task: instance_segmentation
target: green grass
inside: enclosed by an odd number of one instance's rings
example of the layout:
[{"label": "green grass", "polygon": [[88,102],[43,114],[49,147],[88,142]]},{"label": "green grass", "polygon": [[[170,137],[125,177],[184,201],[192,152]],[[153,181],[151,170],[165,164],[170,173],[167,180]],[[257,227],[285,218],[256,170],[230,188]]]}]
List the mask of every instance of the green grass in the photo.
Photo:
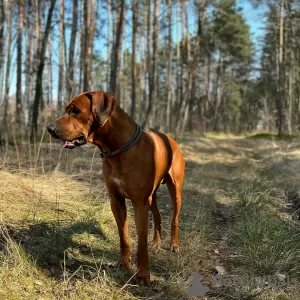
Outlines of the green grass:
[{"label": "green grass", "polygon": [[299,276],[300,266],[300,233],[286,223],[282,221],[279,217],[274,214],[268,214],[266,211],[253,214],[242,214],[240,219],[235,223],[231,230],[231,241],[232,245],[239,254],[239,266],[249,271],[256,275],[273,275],[277,273],[283,273],[292,276]]}]

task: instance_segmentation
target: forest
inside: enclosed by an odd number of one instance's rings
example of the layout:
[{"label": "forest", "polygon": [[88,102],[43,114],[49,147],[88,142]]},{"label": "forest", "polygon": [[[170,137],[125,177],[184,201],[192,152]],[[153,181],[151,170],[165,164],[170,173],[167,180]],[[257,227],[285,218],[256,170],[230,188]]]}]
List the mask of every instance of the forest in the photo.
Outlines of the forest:
[{"label": "forest", "polygon": [[[195,299],[220,300],[300,300],[300,8],[300,0],[0,0],[0,299],[60,299],[190,300]],[[125,270],[120,263],[120,230],[127,230],[117,225],[112,208],[112,196],[105,184],[108,161],[125,172],[112,171],[110,180],[117,186],[129,182],[140,198],[144,180],[151,177],[156,168],[138,167],[136,161],[145,161],[154,166],[164,165],[164,151],[157,151],[143,138],[132,156],[119,152],[123,139],[119,131],[132,135],[124,120],[131,120],[117,108],[108,125],[118,118],[122,121],[105,134],[121,143],[115,157],[101,156],[96,144],[89,143],[72,151],[59,146],[47,132],[47,126],[64,113],[66,106],[73,97],[83,92],[100,90],[111,93],[119,104],[144,129],[165,132],[176,141],[185,161],[181,211],[179,217],[179,252],[170,251],[170,227],[174,228],[174,211],[168,188],[170,182],[163,180],[152,196],[161,216],[161,248],[153,246],[153,238],[158,230],[150,211],[142,233],[149,232],[146,242],[149,256],[150,286],[143,286],[134,281],[138,264],[137,220],[145,218],[147,212],[136,218],[136,205],[124,198],[130,197],[120,188],[118,193],[123,215],[127,215],[129,240],[132,246],[131,269]],[[62,146],[71,141],[79,146],[85,142],[81,134],[74,139],[64,138]],[[98,123],[97,112],[89,102],[97,130],[103,123]],[[107,96],[114,101],[103,100],[106,107],[116,108],[114,98]],[[76,121],[76,111],[68,109],[66,117]],[[145,158],[148,150],[155,153],[153,160]],[[137,130],[129,141],[131,146],[139,135]],[[168,162],[176,163],[176,152]],[[99,140],[106,141],[103,129]],[[135,168],[139,176],[130,176]],[[162,136],[148,133],[143,136]],[[80,129],[80,122],[73,126]]]},{"label": "forest", "polygon": [[[42,131],[48,119],[60,115],[65,106],[74,95],[89,90],[103,90],[114,95],[122,107],[138,122],[144,127],[179,133],[187,131],[217,132],[251,132],[257,130],[281,134],[298,132],[300,113],[300,54],[299,50],[300,40],[300,9],[298,1],[286,0],[254,0],[250,1],[222,0],[129,0],[41,0],[26,0],[10,1],[0,0],[0,127],[2,137],[13,131],[32,140]],[[257,51],[241,6],[245,1],[258,8],[262,15],[264,36],[260,42],[261,51]]]}]

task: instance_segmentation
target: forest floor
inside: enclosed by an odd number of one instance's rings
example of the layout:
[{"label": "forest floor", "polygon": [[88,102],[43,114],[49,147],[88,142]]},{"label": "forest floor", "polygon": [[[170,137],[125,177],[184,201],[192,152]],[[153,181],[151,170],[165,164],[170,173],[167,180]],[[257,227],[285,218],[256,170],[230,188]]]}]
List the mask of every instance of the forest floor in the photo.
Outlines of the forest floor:
[{"label": "forest floor", "polygon": [[[31,148],[25,144],[17,146],[2,146],[0,153],[0,299],[202,299],[300,299],[300,225],[298,219],[298,210],[300,206],[300,139],[296,138],[284,141],[209,134],[204,136],[184,136],[178,140],[186,161],[186,172],[183,190],[183,203],[180,219],[180,253],[175,255],[168,250],[172,209],[165,184],[159,188],[158,204],[162,217],[162,249],[158,252],[149,248],[151,281],[151,287],[140,287],[133,284],[134,266],[131,275],[115,266],[119,256],[119,241],[117,229],[110,208],[108,196],[101,178],[101,161],[98,151],[92,146],[85,146],[72,151],[62,150],[58,144],[38,144]],[[189,297],[195,290],[190,288],[196,271],[199,279],[209,290],[204,297]],[[130,235],[132,246],[133,263],[135,260],[136,237],[131,204],[128,200]],[[152,223],[149,217],[149,240],[152,239]]]}]

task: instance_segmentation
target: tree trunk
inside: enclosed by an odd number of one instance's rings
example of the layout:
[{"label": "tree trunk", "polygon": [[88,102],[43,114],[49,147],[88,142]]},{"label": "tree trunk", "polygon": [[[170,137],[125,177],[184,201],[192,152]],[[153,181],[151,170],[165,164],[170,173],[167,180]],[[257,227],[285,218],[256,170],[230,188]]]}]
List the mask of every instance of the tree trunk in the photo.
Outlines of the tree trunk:
[{"label": "tree trunk", "polygon": [[59,29],[60,27],[59,46],[59,67],[58,86],[58,94],[57,98],[58,106],[58,111],[61,111],[62,107],[62,96],[64,69],[63,56],[64,36],[64,0],[60,0],[60,22]]},{"label": "tree trunk", "polygon": [[[53,103],[52,88],[52,61],[53,63],[52,56],[53,56],[52,53],[53,45],[50,37],[48,44],[48,62],[49,62],[46,67],[47,67],[47,74],[46,97],[46,101],[47,105],[50,105],[50,103]],[[43,107],[41,107],[41,110],[43,110]],[[58,113],[61,113],[61,111],[58,111]]]},{"label": "tree trunk", "polygon": [[89,55],[88,51],[89,45],[89,33],[90,35],[89,20],[90,18],[88,10],[88,0],[83,0],[83,10],[84,30],[84,34],[83,41],[84,45],[83,54],[83,65],[84,68],[83,73],[83,91],[87,91],[90,90],[89,84],[89,80],[88,76],[89,74],[88,70],[89,64]]},{"label": "tree trunk", "polygon": [[148,89],[148,94],[147,92],[147,88],[145,88],[145,104],[144,111],[147,111],[151,99],[150,98],[150,93],[152,78],[153,75],[151,65],[152,65],[151,58],[151,36],[152,24],[151,20],[152,12],[152,0],[148,0],[150,1],[145,1],[148,5],[147,4],[148,11],[146,19],[147,19],[147,37],[146,64],[145,81],[145,85],[147,85]]},{"label": "tree trunk", "polygon": [[150,115],[152,111],[154,102],[157,95],[157,91],[158,69],[158,24],[159,4],[159,0],[154,0],[154,8],[153,29],[153,43],[152,70],[152,74],[150,82],[149,97],[149,101],[145,119],[142,126],[145,127],[147,126],[149,121]]},{"label": "tree trunk", "polygon": [[172,50],[172,0],[168,0],[168,30],[169,28],[168,37],[169,48],[168,53],[168,64],[167,81],[166,79],[167,85],[167,102],[166,119],[167,127],[166,125],[166,129],[169,133],[171,130],[171,114],[172,94],[172,59],[173,55]]},{"label": "tree trunk", "polygon": [[72,27],[70,41],[69,55],[68,74],[67,84],[68,88],[68,97],[70,100],[73,95],[75,83],[74,80],[74,64],[75,66],[74,60],[74,56],[76,44],[76,39],[78,24],[78,0],[73,0],[73,4],[72,23]]},{"label": "tree trunk", "polygon": [[106,75],[106,89],[107,91],[109,86],[110,70],[110,59],[111,55],[110,50],[111,46],[110,48],[111,39],[110,41],[111,35],[111,0],[107,0],[107,57],[106,68],[107,66]]},{"label": "tree trunk", "polygon": [[283,33],[284,11],[284,0],[280,0],[280,4],[279,29],[279,45],[278,66],[278,135],[282,135],[284,133],[285,129],[285,110],[284,89],[284,74],[283,53]]},{"label": "tree trunk", "polygon": [[[177,41],[176,50],[176,96],[175,111],[176,121],[179,117],[179,113],[180,107],[179,103],[180,103],[182,99],[181,94],[181,82],[180,77],[181,79],[180,68],[180,61],[181,57],[180,50],[180,31],[179,27],[180,23],[180,3],[178,0],[176,8],[176,43]],[[175,131],[176,129],[176,124],[175,126]]]},{"label": "tree trunk", "polygon": [[138,4],[137,0],[132,0],[132,22],[133,26],[132,31],[132,57],[131,61],[132,65],[131,67],[132,75],[132,86],[131,107],[131,116],[134,120],[135,116],[136,102],[136,71],[137,73],[136,66],[136,39],[138,23]]},{"label": "tree trunk", "polygon": [[79,90],[82,91],[83,91],[84,65],[86,52],[85,51],[85,34],[84,15],[84,1],[81,1],[81,14],[79,18],[80,22],[80,27],[79,25],[80,31],[80,53],[79,72]]},{"label": "tree trunk", "polygon": [[35,29],[36,33],[35,31],[36,37],[36,51],[38,52],[40,48],[40,28],[39,11],[39,0],[35,0]]},{"label": "tree trunk", "polygon": [[7,133],[8,127],[8,111],[9,97],[10,81],[9,83],[10,76],[11,56],[11,44],[12,24],[12,20],[13,2],[9,2],[8,4],[7,15],[7,49],[6,66],[5,87],[4,103],[3,104],[4,108],[3,123],[4,132],[5,130]]},{"label": "tree trunk", "polygon": [[42,43],[39,60],[39,63],[37,71],[36,83],[35,92],[35,96],[33,106],[32,120],[31,129],[31,134],[30,138],[31,142],[33,142],[37,132],[38,124],[39,106],[40,104],[43,91],[42,90],[42,80],[45,61],[46,48],[47,46],[48,38],[51,28],[51,23],[53,12],[55,6],[56,0],[51,0],[50,4],[51,3],[47,19],[46,26]]},{"label": "tree trunk", "polygon": [[16,93],[16,123],[18,130],[18,132],[22,132],[23,120],[22,94],[22,43],[23,35],[22,37],[23,32],[24,14],[24,0],[20,0],[19,3],[19,20],[17,38],[17,72]]},{"label": "tree trunk", "polygon": [[211,73],[211,55],[213,39],[213,33],[211,33],[209,44],[209,47],[208,47],[205,59],[205,85],[206,101],[207,109],[211,104],[211,95],[210,91]]},{"label": "tree trunk", "polygon": [[200,53],[200,41],[202,29],[202,25],[206,19],[207,5],[207,1],[201,14],[201,7],[198,8],[199,12],[198,19],[198,33],[195,39],[195,44],[194,49],[193,60],[189,62],[187,82],[185,92],[183,98],[182,106],[180,107],[179,118],[177,123],[176,130],[182,132],[185,130],[187,123],[189,115],[189,109],[191,96],[191,92],[195,75],[195,71],[198,65],[198,60]]},{"label": "tree trunk", "polygon": [[88,79],[87,77],[88,85],[88,90],[91,90],[92,88],[92,75],[93,67],[92,69],[93,63],[93,45],[95,29],[95,0],[92,0],[91,2],[91,6],[89,12],[89,32],[90,30],[88,41],[87,57],[88,61],[88,68],[87,66],[88,75],[87,73]]},{"label": "tree trunk", "polygon": [[[33,61],[33,66],[32,71],[33,71],[37,68],[38,62],[38,58],[40,51],[40,4],[39,0],[32,0],[34,1],[35,13],[34,15],[35,19],[34,18],[35,24],[35,36],[33,48],[34,48]],[[28,125],[27,123],[28,132],[32,131],[31,130],[33,113],[33,103],[34,99],[33,99],[29,101],[30,103],[28,109]],[[32,97],[33,95],[33,89],[32,91]],[[34,84],[32,81],[32,85],[34,85]],[[31,80],[33,81],[33,77]]]},{"label": "tree trunk", "polygon": [[4,41],[5,43],[4,34],[5,16],[5,5],[3,0],[0,0],[0,70],[4,69],[3,68],[4,62]]},{"label": "tree trunk", "polygon": [[25,120],[26,126],[28,129],[29,116],[29,112],[31,108],[32,98],[32,87],[33,79],[32,81],[33,57],[34,35],[33,28],[34,30],[33,23],[31,20],[33,14],[33,10],[32,3],[30,2],[27,16],[28,32],[27,42],[26,57],[26,72],[25,95],[24,104]]},{"label": "tree trunk", "polygon": [[213,125],[213,129],[214,131],[218,130],[218,125],[219,109],[221,105],[221,98],[220,85],[221,87],[220,81],[222,70],[222,58],[220,54],[219,61],[216,72],[215,89],[216,102],[214,116]]},{"label": "tree trunk", "polygon": [[120,68],[121,51],[122,51],[121,39],[122,39],[124,23],[126,7],[125,9],[125,0],[121,0],[120,3],[120,12],[117,24],[115,40],[113,47],[112,55],[112,59],[110,77],[110,86],[109,90],[118,100],[119,96],[117,92],[117,83],[119,78]]}]

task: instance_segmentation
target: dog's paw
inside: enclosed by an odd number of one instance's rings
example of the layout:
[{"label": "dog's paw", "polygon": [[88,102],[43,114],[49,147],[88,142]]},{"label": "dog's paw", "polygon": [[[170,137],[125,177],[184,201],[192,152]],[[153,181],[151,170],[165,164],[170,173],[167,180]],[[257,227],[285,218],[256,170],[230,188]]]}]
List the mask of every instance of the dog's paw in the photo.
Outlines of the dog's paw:
[{"label": "dog's paw", "polygon": [[177,245],[172,244],[170,248],[171,251],[175,253],[179,253],[179,246]]},{"label": "dog's paw", "polygon": [[121,268],[125,268],[126,270],[130,270],[131,268],[131,259],[129,258],[121,258],[117,264],[118,267]]},{"label": "dog's paw", "polygon": [[138,272],[136,275],[134,280],[135,284],[147,286],[151,285],[150,284],[150,273],[148,272]]},{"label": "dog's paw", "polygon": [[161,240],[159,239],[153,239],[152,243],[152,247],[156,250],[160,250],[161,248]]}]

